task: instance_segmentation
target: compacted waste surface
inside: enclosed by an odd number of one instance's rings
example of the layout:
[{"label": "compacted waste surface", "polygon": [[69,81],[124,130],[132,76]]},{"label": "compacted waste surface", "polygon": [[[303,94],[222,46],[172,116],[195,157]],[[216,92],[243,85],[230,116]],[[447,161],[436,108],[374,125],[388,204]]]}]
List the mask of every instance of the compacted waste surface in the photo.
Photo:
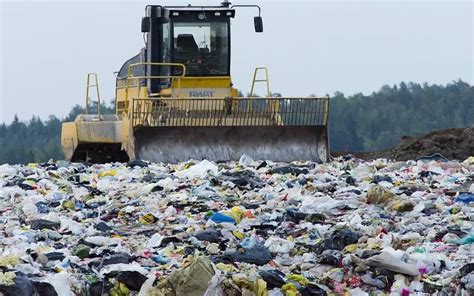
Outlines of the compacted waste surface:
[{"label": "compacted waste surface", "polygon": [[324,164],[307,162],[279,163],[254,160],[244,154],[238,162],[191,161],[177,164],[150,163],[142,161],[97,165],[62,162],[24,165],[0,165],[0,295],[300,295],[428,295],[473,295],[474,289],[474,157],[458,162],[439,158],[394,162],[383,159],[364,161],[350,156],[340,157]]}]

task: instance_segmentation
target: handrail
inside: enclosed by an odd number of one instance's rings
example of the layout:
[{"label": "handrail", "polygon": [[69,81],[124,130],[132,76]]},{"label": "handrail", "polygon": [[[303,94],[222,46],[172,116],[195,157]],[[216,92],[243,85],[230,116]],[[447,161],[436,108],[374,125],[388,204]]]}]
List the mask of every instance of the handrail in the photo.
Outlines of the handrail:
[{"label": "handrail", "polygon": [[[256,67],[254,71],[254,73],[251,88],[250,92],[249,97],[253,97],[254,95],[254,91],[255,83],[258,82],[264,82],[266,83],[267,97],[271,97],[271,95],[269,83],[269,79],[268,68],[266,67]],[[264,70],[265,75],[265,79],[256,79],[259,70]]]},{"label": "handrail", "polygon": [[[296,96],[288,97],[266,97],[268,96],[262,97],[249,97],[251,96],[243,97],[235,97],[219,96],[214,97],[186,97],[172,98],[172,99],[177,100],[204,100],[202,101],[211,100],[219,100],[232,99],[236,101],[240,99],[245,100],[268,100],[309,100],[307,101],[316,100],[329,100],[329,96],[315,97],[300,97]],[[143,100],[149,100],[153,101],[158,100],[170,100],[171,98],[165,97],[154,98],[146,97],[137,97],[132,99]]]},{"label": "handrail", "polygon": [[[85,114],[88,114],[89,98],[89,92],[90,88],[95,87],[96,89],[97,99],[98,101],[97,112],[99,120],[100,120],[100,95],[99,90],[98,77],[97,73],[88,73],[87,76],[86,95]],[[95,83],[94,85],[91,85],[90,82],[91,77],[94,77]]]},{"label": "handrail", "polygon": [[140,100],[160,101],[171,100],[193,100],[198,101],[221,100],[226,100],[231,99],[236,101],[241,100],[252,100],[256,101],[261,100],[305,100],[311,101],[320,100],[325,100],[323,101],[329,100],[329,96],[315,97],[301,97],[297,96],[287,97],[235,97],[220,96],[216,97],[189,97],[169,98],[164,97],[160,98],[138,97],[133,99]]},{"label": "handrail", "polygon": [[130,117],[133,126],[230,126],[279,126],[283,125],[292,126],[327,126],[329,97],[323,97],[237,97],[233,98],[227,97],[198,98],[194,97],[178,98],[133,98]]},{"label": "handrail", "polygon": [[[128,98],[129,92],[130,80],[133,79],[137,79],[137,83],[139,79],[159,79],[166,78],[173,79],[177,78],[178,80],[178,91],[180,88],[180,79],[185,76],[186,72],[186,67],[184,64],[178,63],[171,63],[151,62],[141,62],[137,63],[131,64],[128,67],[128,71],[126,83],[125,97],[125,101],[128,101],[129,97]],[[140,65],[163,66],[177,66],[182,68],[182,72],[181,75],[164,75],[154,76],[148,75],[134,76],[132,73],[132,68],[138,66],[142,66]]]}]

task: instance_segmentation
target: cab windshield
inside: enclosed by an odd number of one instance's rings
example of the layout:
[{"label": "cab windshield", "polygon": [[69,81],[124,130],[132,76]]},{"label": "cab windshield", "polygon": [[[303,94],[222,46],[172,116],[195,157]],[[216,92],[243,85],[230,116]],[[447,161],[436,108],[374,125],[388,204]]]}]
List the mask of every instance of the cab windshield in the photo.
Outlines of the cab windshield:
[{"label": "cab windshield", "polygon": [[229,76],[229,35],[227,22],[174,22],[173,29],[173,39],[174,43],[173,50],[173,58],[174,62],[186,65],[186,76]]}]

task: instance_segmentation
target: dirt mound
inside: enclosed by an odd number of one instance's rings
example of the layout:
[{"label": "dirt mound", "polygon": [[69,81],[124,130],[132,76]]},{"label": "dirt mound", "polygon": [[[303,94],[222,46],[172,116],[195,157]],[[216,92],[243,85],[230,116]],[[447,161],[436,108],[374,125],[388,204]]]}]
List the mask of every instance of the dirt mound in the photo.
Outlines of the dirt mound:
[{"label": "dirt mound", "polygon": [[390,155],[387,157],[398,160],[406,160],[415,159],[436,154],[440,154],[449,159],[463,160],[474,154],[474,128],[456,128],[432,132],[418,138],[412,137],[403,137],[399,145],[390,151]]},{"label": "dirt mound", "polygon": [[464,160],[470,156],[474,156],[474,128],[456,128],[452,129],[442,130],[432,132],[418,138],[406,136],[401,139],[399,145],[389,150],[372,152],[336,151],[331,151],[331,157],[344,156],[350,154],[358,158],[368,160],[383,158],[402,161],[411,160],[415,160],[421,158],[429,158],[430,156],[434,159]]}]

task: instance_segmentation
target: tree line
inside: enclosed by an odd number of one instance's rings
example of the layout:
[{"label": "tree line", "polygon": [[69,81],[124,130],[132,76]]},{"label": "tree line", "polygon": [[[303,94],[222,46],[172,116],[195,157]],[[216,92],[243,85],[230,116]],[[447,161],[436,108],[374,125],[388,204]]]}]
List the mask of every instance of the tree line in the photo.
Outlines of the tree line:
[{"label": "tree line", "polygon": [[[437,85],[421,84],[410,82],[392,86],[385,85],[379,90],[369,95],[358,94],[347,96],[340,92],[336,92],[330,99],[329,129],[331,149],[341,151],[377,151],[387,149],[396,145],[402,136],[418,136],[435,130],[459,127],[469,127],[474,125],[474,87],[459,80],[445,85]],[[12,122],[0,124],[0,163],[12,163],[44,162],[50,159],[58,160],[63,158],[60,145],[61,121],[73,121],[78,114],[84,113],[84,107],[76,105],[63,120],[51,115],[45,121],[34,115],[30,120],[24,121],[15,116]],[[101,105],[101,114],[114,113],[114,103]],[[90,108],[90,112],[94,114],[95,105]]]},{"label": "tree line", "polygon": [[[16,164],[18,163],[45,162],[51,159],[56,160],[63,159],[60,143],[61,126],[62,122],[67,122],[74,121],[78,114],[86,113],[84,107],[79,105],[75,105],[66,117],[61,119],[51,114],[47,120],[43,120],[37,116],[33,116],[29,121],[21,121],[16,114],[13,120],[10,124],[4,123],[0,124],[0,165],[4,163]],[[109,104],[102,103],[100,108],[101,114],[111,114],[115,113],[115,107],[113,103]],[[93,102],[88,111],[94,115],[97,111],[97,102]]]},{"label": "tree line", "polygon": [[376,151],[388,149],[396,145],[402,136],[419,136],[435,130],[464,127],[472,127],[474,123],[474,87],[460,80],[459,80],[445,85],[434,85],[414,83],[410,82],[392,86],[385,85],[378,91],[366,96],[360,93],[347,97],[338,92],[333,96],[330,102],[330,118],[329,131],[332,149],[343,151]]}]

